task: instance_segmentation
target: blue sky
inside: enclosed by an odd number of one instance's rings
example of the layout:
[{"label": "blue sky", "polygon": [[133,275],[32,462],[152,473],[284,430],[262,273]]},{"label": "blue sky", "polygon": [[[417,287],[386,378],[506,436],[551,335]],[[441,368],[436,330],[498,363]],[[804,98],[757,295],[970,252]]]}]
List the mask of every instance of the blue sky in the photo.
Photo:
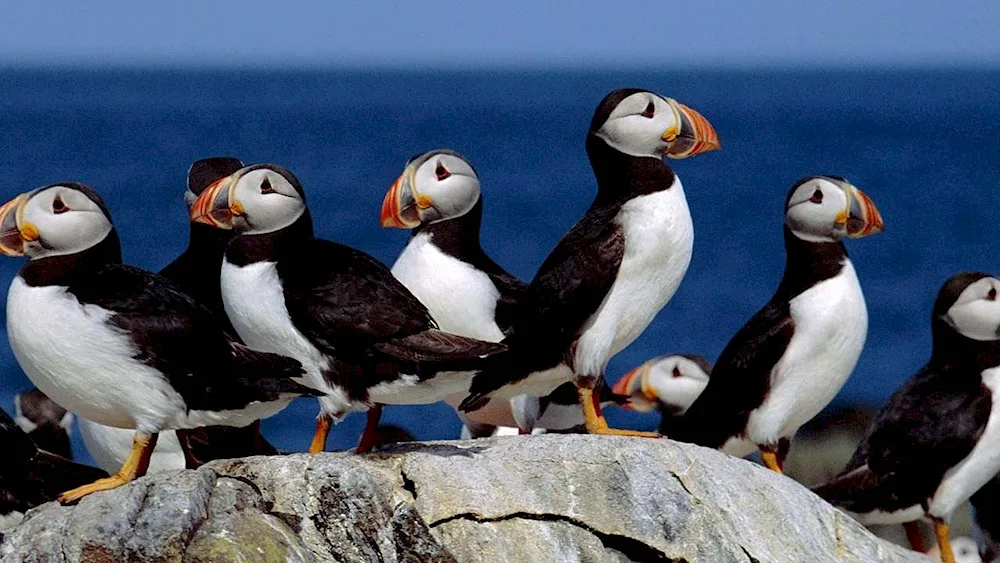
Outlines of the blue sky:
[{"label": "blue sky", "polygon": [[984,0],[930,1],[847,0],[834,2],[763,0],[742,2],[714,0],[617,2],[428,0],[408,2],[386,1],[249,0],[220,2],[180,0],[154,2],[98,0],[79,1],[32,0],[5,3],[0,20],[0,65],[70,64],[304,66],[591,66],[898,65],[1000,65],[1000,2]]}]

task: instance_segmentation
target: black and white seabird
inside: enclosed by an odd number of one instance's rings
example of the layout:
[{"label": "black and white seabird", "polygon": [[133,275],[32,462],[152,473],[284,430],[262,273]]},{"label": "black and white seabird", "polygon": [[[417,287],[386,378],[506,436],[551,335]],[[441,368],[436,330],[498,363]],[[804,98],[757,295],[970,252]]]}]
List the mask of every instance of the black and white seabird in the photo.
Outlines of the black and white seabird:
[{"label": "black and white seabird", "polygon": [[74,462],[67,458],[38,448],[32,440],[6,412],[0,409],[0,448],[4,453],[3,462],[0,466],[0,531],[4,530],[6,522],[19,520],[19,516],[29,509],[57,498],[63,491],[84,485],[108,476],[102,470]]},{"label": "black and white seabird", "polygon": [[68,459],[72,459],[70,436],[74,421],[74,415],[56,403],[37,388],[33,388],[27,391],[21,392],[14,396],[15,422],[29,437],[35,445],[41,449]]},{"label": "black and white seabird", "polygon": [[[482,366],[488,356],[504,351],[505,346],[450,334],[437,329],[426,307],[377,260],[353,248],[313,237],[312,222],[300,182],[292,173],[277,165],[265,164],[246,167],[209,188],[198,198],[192,210],[191,219],[239,233],[227,248],[221,273],[224,308],[241,338],[253,348],[292,356],[303,363],[306,384],[322,392],[317,430],[309,451],[323,451],[331,422],[353,411],[368,410],[374,404],[428,404],[467,390],[472,371]],[[370,416],[359,451],[370,448],[370,436],[377,424],[377,416]]]},{"label": "black and white seabird", "polygon": [[[187,467],[193,468],[211,460],[273,454],[277,450],[260,435],[260,422],[256,421],[245,427],[217,426],[178,430],[180,437],[172,430],[161,432],[148,471],[155,472]],[[228,243],[233,237],[232,233],[189,221],[190,228],[189,241],[186,250],[158,273],[177,284],[182,291],[213,312],[233,338],[238,338],[223,310],[219,280],[223,254]],[[113,472],[123,464],[131,448],[132,432],[126,429],[104,426],[81,418],[80,429],[86,447],[100,467]],[[184,199],[188,212],[197,197],[210,185],[245,166],[240,160],[232,157],[213,157],[195,161],[189,168]]]},{"label": "black and white seabird", "polygon": [[[469,161],[455,151],[440,149],[419,154],[408,161],[403,172],[386,193],[381,210],[381,226],[412,229],[412,236],[391,269],[393,275],[425,305],[440,329],[454,334],[499,343],[511,330],[516,308],[527,286],[502,268],[485,253],[479,240],[483,209],[479,176]],[[528,419],[542,411],[538,397],[520,397],[515,400],[494,402],[488,407],[470,413],[458,412],[465,426],[462,436],[479,437],[492,435],[498,427],[515,426],[526,432],[532,430],[536,421]],[[461,393],[444,399],[456,409],[467,394]]]},{"label": "black and white seabird", "polygon": [[567,233],[543,263],[529,287],[514,324],[513,333],[504,341],[510,350],[504,360],[474,378],[470,395],[460,407],[467,412],[481,407],[492,398],[505,400],[518,395],[543,396],[569,380],[576,382],[587,428],[590,433],[627,433],[610,429],[593,397],[609,359],[638,337],[677,290],[690,262],[693,245],[693,226],[681,182],[662,158],[684,158],[720,147],[714,129],[700,114],[670,99],[644,89],[620,89],[607,94],[594,113],[585,146],[598,183],[597,196],[582,219]]},{"label": "black and white seabird", "polygon": [[872,422],[843,474],[813,490],[830,503],[852,513],[864,524],[903,523],[928,517],[934,525],[943,562],[953,563],[948,524],[954,510],[1000,472],[1000,285],[1000,280],[985,273],[965,272],[951,277],[939,292],[932,311],[932,351],[930,361],[899,388]]},{"label": "black and white seabird", "polygon": [[764,462],[771,469],[780,473],[790,438],[800,426],[818,414],[831,401],[849,377],[859,359],[867,334],[867,308],[855,270],[842,241],[844,237],[859,238],[881,232],[884,226],[878,210],[865,194],[840,177],[816,176],[800,179],[791,189],[785,203],[784,235],[786,260],[783,276],[773,297],[731,339],[716,362],[708,385],[668,437],[726,451],[741,458],[759,448]]},{"label": "black and white seabird", "polygon": [[171,280],[122,264],[119,238],[103,201],[90,187],[76,183],[52,184],[21,195],[0,207],[0,251],[11,256],[27,255],[29,259],[10,285],[7,304],[7,330],[11,348],[25,373],[39,389],[71,412],[104,425],[136,429],[130,456],[114,476],[64,493],[59,500],[69,503],[91,493],[119,486],[144,474],[159,431],[219,424],[242,426],[282,410],[294,397],[315,392],[292,381],[303,372],[297,360],[254,351],[230,339],[210,311],[179,290]]},{"label": "black and white seabird", "polygon": [[706,387],[712,372],[712,364],[705,357],[689,354],[674,354],[654,358],[627,372],[613,387],[613,394],[628,397],[628,401],[623,404],[624,408],[640,412],[649,412],[656,410],[661,413],[660,434],[669,435],[673,426],[686,412]]}]

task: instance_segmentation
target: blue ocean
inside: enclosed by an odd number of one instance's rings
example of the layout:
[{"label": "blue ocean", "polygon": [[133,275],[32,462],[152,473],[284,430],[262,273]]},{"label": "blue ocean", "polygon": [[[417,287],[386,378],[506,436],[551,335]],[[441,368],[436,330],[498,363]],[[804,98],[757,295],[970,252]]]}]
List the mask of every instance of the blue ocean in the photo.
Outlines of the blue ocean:
[{"label": "blue ocean", "polygon": [[[929,314],[938,287],[956,270],[1000,270],[1000,71],[964,70],[772,71],[373,71],[67,70],[0,70],[0,174],[3,200],[40,185],[67,180],[85,181],[104,195],[123,241],[126,262],[156,271],[185,248],[188,225],[182,198],[187,167],[197,158],[231,154],[249,162],[279,162],[302,180],[320,236],[363,249],[390,265],[407,240],[407,232],[380,229],[378,219],[382,196],[412,154],[433,148],[450,147],[470,158],[480,174],[485,200],[483,246],[500,264],[527,281],[565,231],[583,214],[596,190],[583,145],[592,112],[607,90],[636,85],[668,95],[700,111],[718,130],[723,150],[671,164],[683,181],[696,229],[694,260],[679,291],[639,340],[612,360],[607,376],[613,382],[631,367],[659,354],[690,351],[715,359],[731,335],[772,295],[783,269],[782,216],[785,193],[799,177],[819,173],[845,176],[874,199],[886,222],[885,233],[848,244],[865,293],[871,318],[867,344],[856,371],[834,404],[880,404],[930,356]],[[447,406],[436,406],[387,408],[383,420],[405,427],[420,439],[456,438],[461,423]],[[304,451],[312,434],[316,403],[302,400],[264,424],[264,432],[280,449]],[[14,393],[30,386],[4,340],[0,338],[0,402],[10,412]],[[364,417],[354,415],[333,430],[329,449],[351,448],[359,436]],[[614,411],[611,423],[653,429],[657,417]],[[21,264],[18,259],[0,259],[0,285],[7,286]],[[82,443],[73,445],[83,459]]]}]

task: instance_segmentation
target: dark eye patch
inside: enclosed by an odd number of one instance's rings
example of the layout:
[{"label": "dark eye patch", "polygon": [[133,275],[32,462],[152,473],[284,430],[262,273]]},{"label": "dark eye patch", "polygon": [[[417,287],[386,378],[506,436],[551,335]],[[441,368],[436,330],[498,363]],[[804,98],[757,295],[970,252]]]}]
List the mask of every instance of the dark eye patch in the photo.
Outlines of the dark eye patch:
[{"label": "dark eye patch", "polygon": [[275,192],[270,182],[269,178],[265,178],[262,182],[260,186],[260,190],[261,194],[269,194]]},{"label": "dark eye patch", "polygon": [[653,101],[650,101],[644,110],[640,115],[647,118],[653,118],[655,113],[655,105]]},{"label": "dark eye patch", "polygon": [[57,195],[53,200],[52,205],[52,209],[54,214],[60,214],[70,210],[69,209],[64,202],[61,197],[61,195]]},{"label": "dark eye patch", "polygon": [[678,366],[675,366],[672,371],[672,377],[677,378],[681,377],[681,371],[680,371]]},{"label": "dark eye patch", "polygon": [[995,301],[997,298],[997,290],[995,287],[991,287],[987,295],[986,299],[991,301]]},{"label": "dark eye patch", "polygon": [[814,203],[818,204],[822,203],[823,199],[823,193],[821,189],[817,188],[813,193],[809,200]]},{"label": "dark eye patch", "polygon": [[438,162],[435,172],[436,176],[439,181],[443,180],[449,177],[451,174],[444,166],[441,162]]}]

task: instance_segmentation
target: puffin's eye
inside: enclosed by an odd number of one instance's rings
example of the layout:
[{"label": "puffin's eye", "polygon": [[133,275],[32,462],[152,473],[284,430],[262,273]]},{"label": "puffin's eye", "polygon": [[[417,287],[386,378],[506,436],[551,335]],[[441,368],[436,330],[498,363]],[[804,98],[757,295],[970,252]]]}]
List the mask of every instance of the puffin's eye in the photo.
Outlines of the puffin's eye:
[{"label": "puffin's eye", "polygon": [[60,214],[65,212],[69,210],[68,206],[64,203],[60,195],[57,195],[54,199],[52,203],[52,209],[54,214]]},{"label": "puffin's eye", "polygon": [[265,178],[262,182],[260,186],[260,194],[267,194],[274,193],[274,190],[269,180],[269,178]]},{"label": "puffin's eye", "polygon": [[438,162],[435,172],[438,180],[439,181],[443,180],[449,177],[451,174],[444,166],[441,162]]},{"label": "puffin's eye", "polygon": [[675,366],[672,371],[672,377],[677,378],[681,377],[681,372],[678,366]]},{"label": "puffin's eye", "polygon": [[995,301],[997,298],[997,291],[996,287],[991,287],[987,295],[986,299],[991,301]]},{"label": "puffin's eye", "polygon": [[809,200],[814,203],[818,204],[822,203],[823,199],[823,193],[821,189],[817,188],[812,195]]},{"label": "puffin's eye", "polygon": [[640,115],[647,118],[653,118],[655,111],[655,106],[653,101],[650,101],[644,110]]}]

